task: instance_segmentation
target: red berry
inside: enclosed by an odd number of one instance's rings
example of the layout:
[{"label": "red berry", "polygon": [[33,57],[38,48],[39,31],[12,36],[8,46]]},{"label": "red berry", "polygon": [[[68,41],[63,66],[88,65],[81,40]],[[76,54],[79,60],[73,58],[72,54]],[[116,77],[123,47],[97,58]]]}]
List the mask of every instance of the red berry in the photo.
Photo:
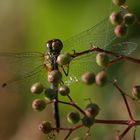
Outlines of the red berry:
[{"label": "red berry", "polygon": [[114,31],[116,36],[118,37],[122,37],[127,35],[128,33],[128,28],[124,25],[118,25],[116,26]]},{"label": "red berry", "polygon": [[110,20],[112,24],[117,25],[122,23],[123,22],[123,18],[121,14],[117,12],[113,12],[110,16]]}]

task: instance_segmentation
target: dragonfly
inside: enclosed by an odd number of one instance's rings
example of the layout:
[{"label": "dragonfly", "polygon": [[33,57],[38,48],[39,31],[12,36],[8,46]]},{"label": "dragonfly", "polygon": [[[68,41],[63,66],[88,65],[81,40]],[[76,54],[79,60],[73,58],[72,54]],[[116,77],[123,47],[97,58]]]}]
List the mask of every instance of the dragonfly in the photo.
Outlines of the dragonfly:
[{"label": "dragonfly", "polygon": [[[26,85],[27,86],[31,86],[33,83],[38,82],[42,83],[48,87],[47,78],[48,71],[47,67],[50,63],[53,68],[51,69],[57,69],[63,72],[64,69],[57,64],[56,59],[59,54],[67,52],[68,53],[72,56],[72,59],[69,64],[69,72],[67,75],[63,74],[63,78],[64,84],[70,85],[71,84],[80,81],[81,77],[81,75],[85,72],[89,71],[94,72],[95,68],[96,68],[95,59],[96,54],[94,50],[94,48],[99,48],[103,50],[110,51],[112,52],[121,54],[126,56],[130,54],[136,49],[137,45],[136,43],[130,42],[126,39],[127,40],[123,42],[115,36],[114,31],[114,27],[110,22],[108,17],[89,29],[82,32],[76,35],[75,35],[64,41],[60,41],[59,39],[54,39],[50,41],[47,44],[47,46],[44,52],[27,52],[15,53],[1,52],[0,55],[0,63],[7,66],[9,71],[13,76],[8,79],[0,81],[2,86],[0,87],[5,88],[11,85],[22,82],[23,81],[27,81],[22,83]],[[60,127],[59,109],[57,103],[54,103],[53,112],[54,110],[54,119],[56,124],[56,128]],[[56,42],[63,47],[61,51],[52,51],[52,50],[51,46],[53,42]],[[58,97],[56,97],[56,100],[58,100]],[[47,61],[45,60],[47,57]]]}]

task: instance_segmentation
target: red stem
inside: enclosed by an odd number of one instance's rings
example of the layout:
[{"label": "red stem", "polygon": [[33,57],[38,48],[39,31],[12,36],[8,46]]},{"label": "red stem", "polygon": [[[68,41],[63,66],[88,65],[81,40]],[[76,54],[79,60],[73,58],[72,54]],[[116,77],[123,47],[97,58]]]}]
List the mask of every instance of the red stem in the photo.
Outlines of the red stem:
[{"label": "red stem", "polygon": [[120,88],[115,79],[113,83],[113,84],[121,94],[125,103],[129,116],[131,121],[135,120],[133,119],[133,115],[132,114],[129,106],[126,98],[125,95],[124,91]]},{"label": "red stem", "polygon": [[119,60],[125,60],[135,63],[140,64],[140,59],[138,59],[134,58],[119,54],[119,53],[112,52],[110,51],[104,50],[100,48],[94,48],[96,47],[92,48],[91,49],[80,52],[77,53],[76,51],[74,54],[71,54],[72,57],[75,58],[88,53],[93,52],[104,52],[108,54],[118,58],[119,59],[115,59],[117,60],[112,62],[113,63]]}]

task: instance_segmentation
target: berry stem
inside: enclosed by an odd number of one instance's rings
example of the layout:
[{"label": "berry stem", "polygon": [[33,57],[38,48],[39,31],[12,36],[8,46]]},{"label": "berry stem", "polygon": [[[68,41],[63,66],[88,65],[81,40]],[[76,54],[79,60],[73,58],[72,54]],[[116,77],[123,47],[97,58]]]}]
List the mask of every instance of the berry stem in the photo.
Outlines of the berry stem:
[{"label": "berry stem", "polygon": [[105,53],[113,56],[117,58],[117,59],[109,63],[113,63],[120,60],[125,60],[138,64],[140,64],[140,59],[138,59],[134,58],[119,54],[120,53],[117,53],[106,50],[96,47],[93,47],[93,48],[80,52],[76,52],[73,54],[70,55],[74,58],[75,58],[88,53],[93,52],[105,52]]},{"label": "berry stem", "polygon": [[113,84],[116,88],[121,94],[125,103],[127,109],[130,119],[130,120],[134,120],[134,119],[129,106],[126,98],[125,95],[124,91],[120,88],[116,80],[114,80]]},{"label": "berry stem", "polygon": [[133,126],[129,126],[122,132],[123,133],[119,135],[121,136],[118,136],[118,139],[121,140],[127,133],[132,127]]},{"label": "berry stem", "polygon": [[88,140],[88,139],[90,135],[91,128],[88,128],[88,131],[86,132],[84,140]]},{"label": "berry stem", "polygon": [[66,102],[58,100],[57,101],[57,102],[68,105],[70,105],[74,107],[78,110],[84,115],[86,115],[84,111],[77,105],[76,106],[75,102],[70,103],[72,102]]}]

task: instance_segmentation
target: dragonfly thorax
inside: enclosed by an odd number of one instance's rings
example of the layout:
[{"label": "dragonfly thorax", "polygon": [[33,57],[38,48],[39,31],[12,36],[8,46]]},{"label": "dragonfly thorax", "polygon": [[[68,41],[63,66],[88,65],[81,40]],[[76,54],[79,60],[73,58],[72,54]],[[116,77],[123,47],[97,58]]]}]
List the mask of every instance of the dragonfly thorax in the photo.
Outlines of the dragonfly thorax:
[{"label": "dragonfly thorax", "polygon": [[49,52],[46,52],[44,55],[44,63],[43,63],[45,68],[49,71],[52,71],[53,69],[53,59],[55,59],[51,57],[53,56],[50,56]]}]

